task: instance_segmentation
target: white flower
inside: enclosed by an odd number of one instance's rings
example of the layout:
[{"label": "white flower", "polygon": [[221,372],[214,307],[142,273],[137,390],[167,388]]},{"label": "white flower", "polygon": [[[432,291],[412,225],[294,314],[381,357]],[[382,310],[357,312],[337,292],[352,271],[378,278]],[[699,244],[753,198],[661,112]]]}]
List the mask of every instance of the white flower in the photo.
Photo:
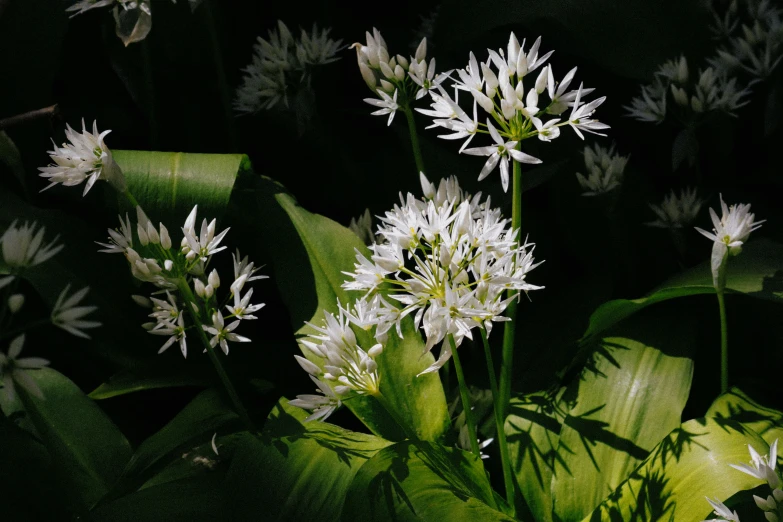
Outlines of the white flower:
[{"label": "white flower", "polygon": [[722,518],[717,519],[712,519],[713,521],[718,522],[740,522],[739,516],[736,511],[733,512],[721,502],[717,498],[713,500],[707,497],[705,497],[714,510],[714,514]]},{"label": "white flower", "polygon": [[229,350],[227,342],[251,342],[251,339],[239,335],[232,332],[238,327],[241,321],[236,320],[226,326],[222,313],[219,311],[212,315],[212,326],[202,325],[203,330],[213,335],[210,341],[210,345],[213,349],[219,344],[224,353],[227,355]]},{"label": "white flower", "polygon": [[155,324],[150,323],[149,333],[155,335],[165,335],[170,336],[161,348],[159,349],[158,354],[162,353],[168,349],[173,343],[178,341],[183,357],[187,357],[186,328],[184,313],[180,311],[175,297],[168,291],[166,292],[167,300],[165,301],[152,297],[150,298],[153,304],[153,312],[148,316],[156,320]]},{"label": "white flower", "polygon": [[305,419],[305,422],[316,420],[325,421],[341,404],[341,402],[329,385],[311,375],[310,377],[316,385],[321,395],[313,395],[309,394],[303,395],[298,395],[296,399],[289,401],[290,405],[304,409],[311,410],[313,413]]},{"label": "white flower", "polygon": [[72,16],[75,16],[83,13],[89,10],[93,9],[112,5],[118,1],[116,0],[81,0],[66,8],[66,13],[70,11],[75,12]]},{"label": "white flower", "polygon": [[342,49],[342,40],[332,40],[328,36],[331,29],[327,28],[319,31],[318,26],[313,24],[312,36],[302,29],[301,32],[300,41],[296,43],[296,49],[297,57],[302,64],[315,65],[322,65],[334,62],[341,58],[335,55]]},{"label": "white flower", "polygon": [[470,155],[485,156],[489,156],[479,175],[479,182],[487,177],[497,166],[500,162],[500,169],[501,181],[504,192],[507,192],[509,185],[509,157],[521,163],[536,164],[541,163],[541,160],[515,149],[517,145],[517,141],[505,141],[500,135],[490,121],[487,119],[487,128],[492,138],[496,145],[465,149],[463,152]]},{"label": "white flower", "polygon": [[[541,288],[526,282],[526,274],[535,267],[530,244],[520,245],[517,240],[518,232],[510,228],[509,222],[478,195],[472,197],[463,193],[454,179],[441,181],[438,190],[421,174],[422,186],[426,197],[420,200],[410,194],[382,217],[378,232],[379,242],[370,246],[370,260],[358,251],[354,270],[342,287],[365,292],[352,313],[345,312],[349,320],[365,330],[375,326],[375,339],[383,343],[393,326],[401,338],[401,320],[408,315],[413,315],[415,327],[422,329],[426,337],[425,350],[429,350],[452,334],[458,346],[465,337],[472,338],[472,328],[483,327],[490,331],[492,322],[507,320],[501,314],[516,295],[506,296],[505,291],[525,292]],[[444,341],[438,360],[422,373],[435,371],[450,358],[452,347]]]},{"label": "white flower", "polygon": [[686,188],[681,191],[678,196],[673,189],[664,199],[661,205],[650,205],[650,207],[657,216],[657,220],[653,222],[647,223],[648,226],[677,229],[690,224],[697,216],[704,202],[702,198],[699,197],[695,188]]},{"label": "white flower", "polygon": [[39,168],[40,176],[48,179],[50,183],[44,190],[58,184],[66,186],[76,186],[86,181],[84,196],[98,179],[108,180],[117,187],[120,191],[124,190],[124,180],[121,172],[112,159],[112,154],[104,142],[104,138],[111,130],[98,133],[97,122],[93,123],[93,133],[88,132],[83,121],[83,130],[80,134],[67,125],[65,134],[69,142],[58,147],[53,142],[54,150],[48,152],[53,162],[50,166]]},{"label": "white flower", "polygon": [[[0,242],[3,262],[13,273],[45,262],[61,251],[64,246],[57,243],[58,236],[48,243],[44,243],[45,226],[37,229],[38,225],[35,221],[19,225],[14,220],[0,238]],[[8,284],[14,276],[8,276],[0,279],[0,288]]]},{"label": "white flower", "polygon": [[104,247],[104,249],[98,252],[111,253],[125,253],[127,249],[133,247],[133,235],[129,217],[127,213],[126,213],[124,222],[122,216],[118,216],[120,223],[120,229],[108,229],[109,237],[108,243],[95,242],[99,245]]},{"label": "white flower", "polygon": [[568,123],[574,130],[580,138],[585,139],[579,129],[601,136],[606,136],[596,131],[610,128],[609,126],[590,118],[594,112],[596,108],[604,102],[606,98],[602,97],[585,104],[581,104],[581,97],[584,91],[581,84],[576,95],[571,114],[569,117]]},{"label": "white flower", "polygon": [[624,108],[628,111],[628,116],[632,117],[640,121],[659,123],[665,119],[667,112],[667,93],[668,87],[657,75],[652,84],[641,86],[641,96],[632,99],[631,105]]},{"label": "white flower", "polygon": [[741,252],[742,246],[752,232],[758,229],[764,221],[754,221],[755,216],[750,212],[750,204],[742,204],[727,206],[720,195],[720,202],[723,216],[719,217],[711,207],[710,214],[714,228],[712,233],[696,227],[697,231],[714,242],[711,260],[711,265],[715,286],[720,285],[719,276],[721,267],[727,255],[736,255]]},{"label": "white flower", "polygon": [[389,114],[387,125],[391,125],[396,111],[400,108],[397,102],[397,90],[395,89],[393,97],[380,90],[376,93],[380,96],[380,100],[373,98],[366,98],[363,100],[367,103],[380,108],[370,114],[375,115],[382,115]]},{"label": "white flower", "polygon": [[230,229],[226,229],[216,235],[216,218],[209,222],[203,218],[199,234],[196,233],[195,225],[197,218],[197,205],[195,205],[187,218],[184,226],[182,229],[184,236],[182,242],[182,251],[186,256],[187,259],[191,261],[197,258],[205,263],[212,255],[225,249],[225,246],[219,247],[220,243]]},{"label": "white flower", "polygon": [[372,228],[372,217],[368,208],[359,218],[351,218],[348,228],[353,232],[367,245],[372,244],[375,237]]},{"label": "white flower", "polygon": [[756,478],[767,481],[770,488],[775,489],[781,487],[781,481],[776,471],[777,461],[777,438],[770,447],[769,455],[761,456],[752,446],[748,445],[751,458],[750,465],[746,464],[730,464],[731,467]]},{"label": "white flower", "polygon": [[40,399],[44,398],[40,388],[27,372],[31,370],[36,370],[44,367],[50,364],[48,360],[36,357],[26,358],[19,358],[26,336],[22,334],[13,339],[9,346],[7,354],[0,352],[0,376],[3,386],[3,390],[6,400],[11,401],[15,398],[15,383],[21,386],[28,392]]},{"label": "white flower", "polygon": [[578,182],[583,190],[583,196],[594,196],[608,192],[620,186],[624,177],[624,170],[629,158],[615,154],[614,145],[607,150],[596,143],[593,147],[587,146],[583,152],[587,176],[580,173],[576,174]]},{"label": "white flower", "polygon": [[85,287],[75,293],[69,297],[66,297],[70,289],[70,284],[68,284],[59,295],[51,313],[51,320],[52,324],[78,337],[89,339],[91,337],[82,330],[97,328],[103,324],[97,321],[85,320],[84,317],[96,310],[98,306],[78,306],[79,302],[84,298],[89,291],[89,287]]},{"label": "white flower", "polygon": [[253,289],[251,288],[245,293],[244,297],[240,297],[240,292],[233,292],[233,306],[229,305],[226,305],[226,309],[230,312],[232,316],[240,320],[246,320],[257,319],[257,317],[252,314],[265,306],[265,303],[254,304],[250,305],[250,300],[253,294]]}]

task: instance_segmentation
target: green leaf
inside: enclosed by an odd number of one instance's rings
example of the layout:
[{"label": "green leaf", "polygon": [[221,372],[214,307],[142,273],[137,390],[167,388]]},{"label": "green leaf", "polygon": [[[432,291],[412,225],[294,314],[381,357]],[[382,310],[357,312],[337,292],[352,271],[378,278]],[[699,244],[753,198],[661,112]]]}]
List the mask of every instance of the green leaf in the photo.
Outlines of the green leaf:
[{"label": "green leaf", "polygon": [[[747,244],[740,255],[730,258],[728,267],[727,284],[728,291],[783,303],[783,294],[780,290],[781,276],[783,276],[783,245],[767,240],[761,239]],[[590,317],[589,326],[582,339],[585,340],[604,331],[617,323],[650,305],[678,297],[715,293],[708,258],[704,263],[671,279],[644,297],[632,300],[618,299],[602,304]],[[705,241],[705,253],[709,253],[709,243]]]},{"label": "green leaf", "polygon": [[729,391],[718,397],[709,408],[705,416],[715,418],[717,422],[728,420],[737,422],[757,433],[769,444],[779,439],[783,441],[783,412],[760,405],[739,389],[733,386]]},{"label": "green leaf", "polygon": [[703,521],[712,512],[705,496],[723,501],[740,491],[747,490],[760,485],[762,481],[729,467],[729,465],[749,462],[748,444],[752,446],[762,454],[768,452],[768,446],[758,434],[732,421],[720,421],[714,418],[704,418],[689,421],[672,431],[618,489],[609,495],[593,513],[584,518],[583,522],[616,521],[633,522],[637,521],[654,522],[658,521],[697,522]]},{"label": "green leaf", "polygon": [[130,191],[150,216],[169,216],[181,218],[182,222],[195,204],[199,204],[199,215],[212,219],[223,215],[228,204],[238,174],[250,168],[249,160],[245,155],[177,153],[117,150],[113,152],[114,159],[125,175]]},{"label": "green leaf", "polygon": [[480,461],[472,454],[426,442],[413,443],[408,441],[395,444],[379,452],[365,464],[356,475],[346,497],[342,521],[411,521],[434,520],[509,521],[514,520],[496,509],[494,498]]},{"label": "green leaf", "polygon": [[184,361],[178,360],[176,365],[169,365],[157,357],[144,360],[130,368],[119,372],[89,394],[92,399],[101,400],[145,390],[175,387],[185,387],[189,386],[206,387],[213,379],[214,370],[204,365],[199,365],[195,368],[185,366]]},{"label": "green leaf", "polygon": [[[303,321],[321,322],[325,310],[336,314],[338,301],[347,306],[357,295],[345,290],[341,286],[346,277],[342,272],[354,270],[355,249],[367,254],[367,249],[353,232],[328,218],[310,212],[303,208],[278,184],[267,178],[255,176],[243,179],[236,195],[236,205],[243,213],[254,212],[258,228],[255,233],[272,247],[268,252],[274,271],[273,278],[278,285],[291,316],[292,325],[300,336],[313,331]],[[449,419],[445,396],[438,374],[417,375],[434,361],[432,355],[424,352],[420,335],[414,329],[411,318],[403,322],[403,340],[391,334],[384,350],[377,360],[381,379],[381,391],[400,417],[410,419],[419,438],[434,441],[448,431]],[[392,440],[401,440],[405,435],[380,404],[371,397],[358,396],[345,403],[373,433]],[[365,332],[356,332],[361,343],[368,347],[374,343]],[[317,358],[307,353],[318,364]]]},{"label": "green leaf", "polygon": [[[661,321],[643,322],[637,319],[602,339],[575,385],[575,403],[564,420],[560,433],[551,490],[556,518],[564,522],[578,521],[591,512],[608,494],[616,489],[661,440],[681,423],[681,414],[689,395],[693,371],[693,360],[683,356],[691,341],[690,336],[661,329]],[[661,390],[666,390],[666,400],[661,400]]]},{"label": "green leaf", "polygon": [[553,522],[553,501],[551,487],[555,462],[558,457],[558,443],[563,421],[568,410],[562,400],[565,387],[553,392],[545,391],[517,397],[512,397],[505,425],[511,464],[524,500],[534,519],[541,522]]},{"label": "green leaf", "polygon": [[352,432],[327,423],[317,422],[302,423],[303,411],[287,405],[284,398],[274,409],[261,437],[244,433],[234,450],[225,483],[227,505],[231,507],[231,520],[258,520],[262,513],[264,520],[339,520],[343,502],[354,475],[367,460],[391,443],[375,436]]},{"label": "green leaf", "polygon": [[18,149],[14,143],[4,131],[0,131],[0,162],[6,165],[23,189],[26,189],[25,171],[20,153]]},{"label": "green leaf", "polygon": [[121,471],[131,457],[131,449],[127,439],[95,403],[84,395],[76,385],[63,375],[49,368],[26,372],[37,383],[43,394],[44,400],[27,393],[22,387],[17,387],[26,411],[50,453],[61,477],[72,489],[71,493],[78,496],[85,507],[91,507],[106,493],[119,477]]},{"label": "green leaf", "polygon": [[110,498],[114,499],[137,489],[174,459],[180,457],[183,452],[211,438],[214,433],[218,432],[222,435],[235,432],[242,425],[237,415],[217,391],[210,389],[202,392],[165,426],[139,446],[122,473],[122,478],[111,493]]},{"label": "green leaf", "polygon": [[196,477],[165,483],[147,488],[100,506],[91,513],[91,519],[102,522],[128,522],[151,521],[182,522],[217,521],[226,521],[230,520],[226,513],[221,492],[223,473],[210,473]]}]

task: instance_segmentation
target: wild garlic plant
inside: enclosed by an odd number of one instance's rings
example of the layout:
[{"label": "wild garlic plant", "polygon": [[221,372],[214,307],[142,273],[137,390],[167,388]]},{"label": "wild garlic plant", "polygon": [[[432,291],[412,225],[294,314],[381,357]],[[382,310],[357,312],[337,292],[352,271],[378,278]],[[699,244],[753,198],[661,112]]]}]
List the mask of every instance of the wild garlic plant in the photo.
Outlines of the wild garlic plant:
[{"label": "wild garlic plant", "polygon": [[[730,464],[731,467],[755,478],[766,482],[772,493],[765,498],[754,494],[753,498],[756,505],[764,514],[764,518],[769,522],[778,522],[783,519],[783,482],[777,469],[777,450],[778,438],[770,445],[769,454],[761,456],[752,446],[748,445],[751,460],[749,464]],[[711,499],[705,498],[713,509],[715,514],[718,518],[712,518],[705,522],[741,522],[737,511],[733,511],[718,499]]]},{"label": "wild garlic plant", "polygon": [[722,213],[720,219],[714,210],[710,207],[710,214],[714,228],[711,233],[696,226],[697,231],[714,242],[711,257],[711,269],[719,306],[721,329],[721,393],[726,393],[729,389],[728,366],[728,344],[727,321],[724,297],[728,262],[729,256],[735,256],[741,253],[743,244],[747,241],[751,233],[761,227],[764,220],[755,222],[755,215],[751,213],[749,204],[726,205],[720,195],[720,202]]},{"label": "wild garlic plant", "polygon": [[607,149],[597,144],[585,148],[583,152],[586,175],[576,173],[577,180],[583,191],[582,196],[597,196],[611,191],[622,185],[628,157],[617,154],[613,145]]},{"label": "wild garlic plant", "polygon": [[[97,242],[102,252],[123,254],[135,279],[156,287],[149,297],[137,295],[132,297],[137,303],[150,308],[152,321],[142,325],[150,334],[167,338],[157,353],[161,353],[177,343],[183,356],[187,358],[188,334],[195,336],[204,352],[208,353],[236,409],[250,427],[252,423],[215,351],[218,347],[227,357],[230,343],[246,343],[252,340],[235,332],[244,321],[257,319],[255,314],[265,303],[251,302],[254,290],[248,284],[267,277],[257,274],[259,269],[237,250],[233,257],[233,274],[221,276],[211,265],[213,256],[225,251],[227,247],[221,244],[229,229],[218,231],[216,219],[203,219],[199,225],[197,217],[198,205],[194,206],[180,229],[182,236],[179,242],[173,240],[168,228],[161,222],[156,227],[128,190],[121,170],[112,162],[112,177],[104,178],[104,161],[112,156],[102,139],[109,131],[99,134],[95,123],[91,134],[85,130],[79,135],[69,127],[67,135],[71,143],[50,152],[54,166],[40,169],[41,175],[57,185],[72,186],[87,180],[86,193],[96,180],[105,179],[135,206],[136,220],[132,223],[128,214],[119,217],[119,228],[108,230],[109,237],[106,243]],[[86,144],[98,144],[90,154]]]},{"label": "wild garlic plant", "polygon": [[302,29],[299,40],[295,39],[288,28],[282,21],[278,20],[277,29],[270,30],[267,39],[258,37],[251,64],[244,69],[245,75],[241,84],[237,89],[234,107],[237,113],[246,114],[272,109],[279,105],[289,109],[289,99],[300,90],[310,89],[312,73],[316,67],[334,62],[340,59],[336,53],[342,49],[342,41],[329,38],[330,29],[319,29],[314,25],[310,34]]},{"label": "wild garlic plant", "polygon": [[19,288],[20,281],[28,277],[29,270],[50,260],[65,247],[56,238],[45,241],[46,228],[35,222],[19,223],[15,220],[0,237],[0,275],[0,310],[0,340],[3,344],[10,339],[6,352],[0,351],[0,382],[3,386],[3,397],[8,405],[16,396],[15,386],[20,386],[36,397],[43,398],[41,390],[29,373],[48,365],[49,361],[39,357],[20,357],[28,331],[50,324],[80,338],[91,339],[87,331],[101,326],[101,322],[88,318],[98,307],[81,303],[89,291],[89,286],[72,293],[70,284],[66,284],[48,315],[19,325],[14,324],[26,301],[25,295]]}]

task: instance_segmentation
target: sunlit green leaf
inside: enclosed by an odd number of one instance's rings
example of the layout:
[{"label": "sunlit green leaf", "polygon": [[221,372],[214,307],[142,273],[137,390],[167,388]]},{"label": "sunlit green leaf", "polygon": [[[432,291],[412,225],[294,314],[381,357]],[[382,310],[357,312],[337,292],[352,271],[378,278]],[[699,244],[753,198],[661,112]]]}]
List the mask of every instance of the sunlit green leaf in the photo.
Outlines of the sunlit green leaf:
[{"label": "sunlit green leaf", "polygon": [[780,438],[783,443],[783,412],[778,410],[760,405],[739,389],[733,386],[728,392],[718,397],[708,410],[705,416],[723,420],[728,419],[739,423],[757,433],[769,444]]},{"label": "sunlit green leaf", "polygon": [[768,446],[758,434],[732,421],[712,418],[690,420],[671,432],[618,489],[610,494],[593,513],[584,518],[583,522],[614,521],[635,522],[655,522],[659,521],[698,522],[705,520],[712,510],[704,497],[716,498],[723,501],[740,491],[747,490],[762,484],[760,480],[732,468],[728,465],[749,462],[748,444],[752,446],[762,454],[768,452]]}]

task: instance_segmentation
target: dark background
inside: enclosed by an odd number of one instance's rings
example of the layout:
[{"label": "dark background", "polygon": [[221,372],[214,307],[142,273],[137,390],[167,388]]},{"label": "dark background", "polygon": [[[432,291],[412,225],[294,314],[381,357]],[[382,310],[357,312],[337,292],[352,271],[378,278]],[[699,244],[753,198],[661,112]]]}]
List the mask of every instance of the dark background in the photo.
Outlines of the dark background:
[{"label": "dark background", "polygon": [[[548,287],[521,304],[523,349],[519,357],[520,390],[541,389],[570,358],[594,308],[610,298],[641,296],[676,273],[709,258],[710,242],[688,229],[685,259],[679,259],[667,232],[642,225],[655,219],[647,203],[659,203],[669,189],[696,185],[714,208],[720,191],[728,202],[751,203],[758,218],[769,220],[754,236],[780,240],[781,69],[754,88],[750,103],[733,118],[722,115],[699,129],[697,163],[672,168],[672,144],[680,129],[673,125],[640,123],[625,116],[624,108],[662,62],[683,54],[690,59],[691,75],[716,48],[707,27],[711,14],[700,1],[518,0],[371,3],[355,1],[287,2],[208,0],[192,14],[186,2],[153,1],[153,28],[147,40],[125,48],[115,35],[111,12],[100,8],[68,20],[63,2],[52,0],[10,0],[0,16],[0,119],[57,103],[61,114],[8,129],[21,154],[27,174],[27,190],[0,167],[0,188],[42,209],[59,209],[80,225],[81,241],[102,240],[115,219],[108,187],[98,186],[84,199],[79,189],[54,188],[39,195],[46,182],[36,177],[37,168],[47,164],[51,138],[62,143],[65,123],[78,127],[82,118],[112,132],[106,140],[111,149],[127,149],[248,154],[256,171],[282,182],[304,207],[345,224],[368,208],[376,215],[393,206],[399,192],[420,191],[403,115],[398,115],[390,128],[361,99],[371,96],[358,71],[353,50],[342,50],[340,61],[320,68],[313,77],[313,98],[299,101],[295,110],[274,110],[236,117],[226,111],[220,77],[233,95],[252,56],[252,45],[282,18],[296,35],[297,28],[326,27],[347,46],[374,26],[381,30],[393,55],[414,52],[421,18],[439,8],[428,49],[442,70],[465,66],[471,49],[484,60],[487,48],[505,47],[510,29],[531,41],[543,35],[543,50],[557,50],[551,60],[558,78],[578,65],[577,79],[608,98],[596,116],[613,127],[606,138],[594,138],[631,157],[612,213],[605,198],[582,198],[574,173],[582,169],[582,142],[569,130],[553,143],[526,142],[525,149],[545,162],[522,174],[529,189],[523,195],[523,229],[537,245],[536,257],[547,261],[530,275],[531,282]],[[734,295],[728,300],[733,382],[766,405],[783,407],[771,371],[781,369],[781,311],[777,305]],[[291,356],[296,352],[292,329],[273,279],[257,285],[267,304],[249,335],[256,343],[235,348],[229,359],[235,370],[270,382],[276,389],[256,394],[259,416],[280,396],[306,392],[312,387]],[[89,391],[117,371],[155,358],[159,340],[137,332],[128,338],[106,328],[95,336],[123,356],[109,356],[99,348],[49,330],[31,334],[27,351],[52,359],[54,366]],[[718,392],[718,318],[714,298],[706,296],[660,306],[661,328],[683,323],[692,332],[696,374],[685,418],[701,416]],[[134,444],[158,429],[195,394],[192,388],[142,392],[100,402]],[[457,155],[458,144],[437,139],[422,116],[417,124],[430,180],[454,174],[471,193],[481,189],[510,216],[510,196],[502,192],[496,172],[480,184],[475,181],[484,159]],[[99,312],[104,323],[141,324],[145,314],[124,299],[136,290],[121,259],[88,253],[72,264],[92,287],[115,291],[118,304]],[[173,368],[198,368],[197,353],[184,362],[174,348],[157,359]],[[264,243],[264,237],[228,237],[237,245]],[[335,421],[357,428],[347,413],[339,412]],[[711,229],[705,207],[695,224]],[[76,234],[75,229],[60,231],[66,239]],[[470,380],[481,386],[481,371]]]}]

